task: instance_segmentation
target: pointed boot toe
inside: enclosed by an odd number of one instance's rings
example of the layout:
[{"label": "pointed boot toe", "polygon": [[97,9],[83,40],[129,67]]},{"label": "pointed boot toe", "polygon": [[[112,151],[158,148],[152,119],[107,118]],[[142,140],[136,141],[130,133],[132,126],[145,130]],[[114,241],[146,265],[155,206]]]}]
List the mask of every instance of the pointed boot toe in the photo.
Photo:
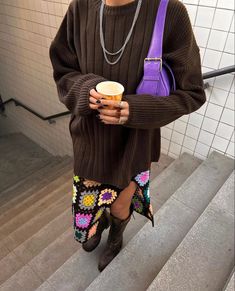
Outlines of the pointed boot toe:
[{"label": "pointed boot toe", "polygon": [[116,217],[111,214],[110,216],[111,220],[111,224],[108,238],[107,243],[105,249],[100,257],[98,265],[98,269],[100,272],[104,270],[109,263],[115,258],[120,251],[122,247],[123,243],[123,233],[127,225],[131,218],[131,213],[128,218],[124,220],[122,220]]},{"label": "pointed boot toe", "polygon": [[107,247],[102,255],[99,260],[98,266],[98,270],[101,272],[105,269],[108,264],[117,256],[120,251],[122,247],[122,242],[119,242],[118,245]]}]

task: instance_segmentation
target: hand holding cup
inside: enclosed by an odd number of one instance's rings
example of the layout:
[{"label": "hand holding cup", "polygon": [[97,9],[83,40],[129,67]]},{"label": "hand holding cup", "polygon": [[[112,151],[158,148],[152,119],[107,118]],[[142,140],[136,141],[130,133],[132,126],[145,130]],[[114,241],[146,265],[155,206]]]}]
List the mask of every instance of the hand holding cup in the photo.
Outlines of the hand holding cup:
[{"label": "hand holding cup", "polygon": [[[106,81],[99,83],[96,87],[97,92],[93,89],[90,91],[90,95],[89,99],[90,103],[90,108],[98,110],[101,113],[97,116],[104,124],[121,124],[125,123],[128,119],[129,115],[129,104],[125,101],[121,101],[123,96],[124,88],[120,83],[111,81]],[[121,108],[120,105],[120,100],[121,102]]]}]

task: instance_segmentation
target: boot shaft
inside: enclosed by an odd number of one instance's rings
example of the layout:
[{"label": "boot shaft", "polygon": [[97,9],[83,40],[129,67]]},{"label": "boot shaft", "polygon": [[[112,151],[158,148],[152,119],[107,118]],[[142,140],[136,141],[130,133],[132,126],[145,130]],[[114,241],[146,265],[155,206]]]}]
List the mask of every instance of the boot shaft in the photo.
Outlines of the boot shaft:
[{"label": "boot shaft", "polygon": [[109,245],[113,245],[114,246],[118,244],[122,243],[123,235],[123,233],[125,229],[131,218],[131,214],[132,214],[131,212],[130,215],[124,220],[122,220],[118,218],[111,214],[110,213],[110,217],[111,221],[109,234],[107,242]]}]

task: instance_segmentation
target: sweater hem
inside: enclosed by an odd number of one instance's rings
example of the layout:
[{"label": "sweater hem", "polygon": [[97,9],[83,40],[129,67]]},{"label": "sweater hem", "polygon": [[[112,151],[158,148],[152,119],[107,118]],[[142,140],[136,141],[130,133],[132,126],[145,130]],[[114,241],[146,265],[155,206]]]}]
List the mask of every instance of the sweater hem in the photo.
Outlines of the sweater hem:
[{"label": "sweater hem", "polygon": [[132,169],[128,175],[126,173],[126,178],[122,180],[124,181],[122,182],[116,182],[112,177],[110,178],[105,178],[105,176],[101,174],[94,173],[94,171],[90,171],[81,165],[80,167],[76,166],[74,166],[73,175],[77,175],[93,181],[96,181],[100,183],[114,186],[120,189],[123,189],[127,187],[131,181],[132,177],[136,176],[137,175],[142,172],[150,170],[151,165],[151,161],[150,163],[150,167],[147,166],[138,168],[139,169]]}]

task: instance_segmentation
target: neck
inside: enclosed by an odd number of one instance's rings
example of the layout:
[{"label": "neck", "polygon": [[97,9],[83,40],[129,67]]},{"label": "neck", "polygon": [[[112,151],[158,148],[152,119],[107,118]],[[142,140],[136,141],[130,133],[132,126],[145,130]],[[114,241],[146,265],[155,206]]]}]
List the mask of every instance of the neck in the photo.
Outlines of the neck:
[{"label": "neck", "polygon": [[111,6],[118,6],[127,4],[132,2],[135,0],[105,0],[105,4]]}]

